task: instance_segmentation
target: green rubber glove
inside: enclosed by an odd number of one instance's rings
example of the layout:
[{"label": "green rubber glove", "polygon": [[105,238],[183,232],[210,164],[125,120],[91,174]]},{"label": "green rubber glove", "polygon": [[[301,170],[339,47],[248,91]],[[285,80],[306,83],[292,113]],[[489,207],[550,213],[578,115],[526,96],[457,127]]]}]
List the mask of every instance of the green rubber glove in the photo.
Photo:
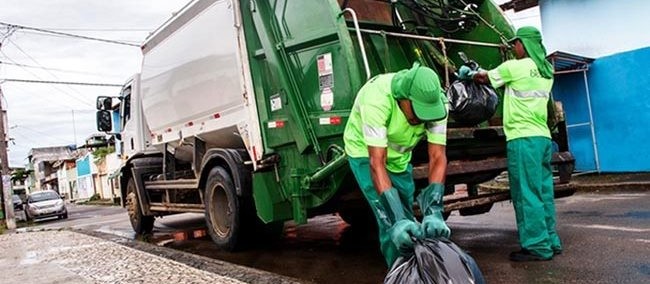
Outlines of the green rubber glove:
[{"label": "green rubber glove", "polygon": [[473,79],[473,76],[478,72],[473,70],[467,66],[463,65],[458,69],[457,76],[459,80],[469,81]]},{"label": "green rubber glove", "polygon": [[423,190],[417,198],[421,211],[424,216],[422,224],[422,231],[426,239],[427,238],[439,238],[441,237],[450,238],[451,231],[445,222],[442,214],[443,210],[443,200],[445,185],[440,183],[432,183]]},{"label": "green rubber glove", "polygon": [[390,228],[388,232],[393,243],[401,253],[406,255],[412,253],[414,244],[412,238],[422,238],[423,234],[419,225],[414,221],[406,218],[404,209],[397,190],[394,187],[380,194],[379,200],[385,212],[380,212],[380,214],[385,216],[384,220],[386,221]]}]

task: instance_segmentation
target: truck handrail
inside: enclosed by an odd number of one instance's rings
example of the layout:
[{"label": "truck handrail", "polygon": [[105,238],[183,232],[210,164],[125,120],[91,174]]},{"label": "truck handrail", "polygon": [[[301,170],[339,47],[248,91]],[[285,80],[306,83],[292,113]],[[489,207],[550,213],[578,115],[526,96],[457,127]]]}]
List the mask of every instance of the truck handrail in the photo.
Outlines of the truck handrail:
[{"label": "truck handrail", "polygon": [[500,44],[482,42],[465,40],[452,39],[440,37],[435,37],[425,36],[410,34],[391,32],[374,30],[366,29],[358,29],[357,27],[357,32],[361,32],[373,34],[381,34],[390,36],[407,38],[433,41],[440,42],[440,41],[445,42],[473,45],[490,47],[501,48],[507,47],[506,45]]},{"label": "truck handrail", "polygon": [[360,33],[361,30],[359,26],[358,19],[356,13],[353,9],[349,8],[345,8],[339,15],[340,18],[343,15],[347,12],[351,14],[356,33],[358,41],[361,51],[363,61],[365,70],[366,72],[366,78],[367,80],[371,78],[371,73],[369,65],[367,56],[365,51],[365,47],[363,43],[361,32]]}]

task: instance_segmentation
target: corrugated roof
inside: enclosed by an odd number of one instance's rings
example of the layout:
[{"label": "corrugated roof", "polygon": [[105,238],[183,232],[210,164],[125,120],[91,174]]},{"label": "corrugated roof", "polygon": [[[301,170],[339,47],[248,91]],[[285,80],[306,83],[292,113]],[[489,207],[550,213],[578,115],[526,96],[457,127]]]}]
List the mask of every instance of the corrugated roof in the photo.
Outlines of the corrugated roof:
[{"label": "corrugated roof", "polygon": [[517,12],[530,8],[537,6],[538,6],[539,2],[538,0],[513,0],[508,2],[507,2],[500,5],[500,8],[505,11],[512,9],[516,12]]},{"label": "corrugated roof", "polygon": [[560,51],[555,51],[547,56],[547,58],[553,65],[554,69],[556,73],[564,73],[579,72],[588,70],[589,66],[595,59],[582,56]]},{"label": "corrugated roof", "polygon": [[49,162],[63,160],[74,159],[75,155],[74,146],[58,146],[55,147],[32,148],[29,152],[28,156],[31,161],[45,161]]}]

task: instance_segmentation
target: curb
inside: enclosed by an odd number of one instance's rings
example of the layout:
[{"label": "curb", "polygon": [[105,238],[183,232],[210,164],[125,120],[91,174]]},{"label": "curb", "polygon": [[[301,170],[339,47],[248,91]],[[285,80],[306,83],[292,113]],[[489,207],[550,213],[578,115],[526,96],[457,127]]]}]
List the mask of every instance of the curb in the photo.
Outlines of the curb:
[{"label": "curb", "polygon": [[93,231],[81,230],[69,230],[73,232],[80,233],[110,241],[124,246],[179,262],[194,268],[231,278],[248,283],[256,283],[265,284],[278,283],[282,284],[297,283],[310,283],[301,280],[265,271],[247,267],[219,260],[193,254],[164,247],[157,246],[153,244],[126,238],[110,234]]},{"label": "curb", "polygon": [[623,191],[644,192],[650,190],[650,182],[619,182],[615,183],[611,183],[593,184],[587,183],[583,184],[577,183],[575,185],[576,190],[582,192],[605,191]]},{"label": "curb", "polygon": [[[610,191],[622,191],[641,192],[650,191],[650,182],[626,182],[604,183],[581,183],[571,182],[571,186],[578,192],[587,192]],[[500,184],[499,185],[491,184],[489,185],[480,185],[478,186],[491,191],[502,191],[509,190],[509,186]]]}]

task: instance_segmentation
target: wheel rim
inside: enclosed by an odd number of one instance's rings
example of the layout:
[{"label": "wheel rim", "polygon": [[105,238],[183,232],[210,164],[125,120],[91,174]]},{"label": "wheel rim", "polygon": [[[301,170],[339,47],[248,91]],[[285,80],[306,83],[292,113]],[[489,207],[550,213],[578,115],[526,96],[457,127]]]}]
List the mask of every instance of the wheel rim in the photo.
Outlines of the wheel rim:
[{"label": "wheel rim", "polygon": [[211,208],[209,208],[210,212],[210,220],[216,234],[221,238],[226,238],[230,234],[232,222],[231,218],[232,216],[232,211],[229,200],[224,187],[220,184],[216,184],[213,189],[213,193],[209,202]]}]

